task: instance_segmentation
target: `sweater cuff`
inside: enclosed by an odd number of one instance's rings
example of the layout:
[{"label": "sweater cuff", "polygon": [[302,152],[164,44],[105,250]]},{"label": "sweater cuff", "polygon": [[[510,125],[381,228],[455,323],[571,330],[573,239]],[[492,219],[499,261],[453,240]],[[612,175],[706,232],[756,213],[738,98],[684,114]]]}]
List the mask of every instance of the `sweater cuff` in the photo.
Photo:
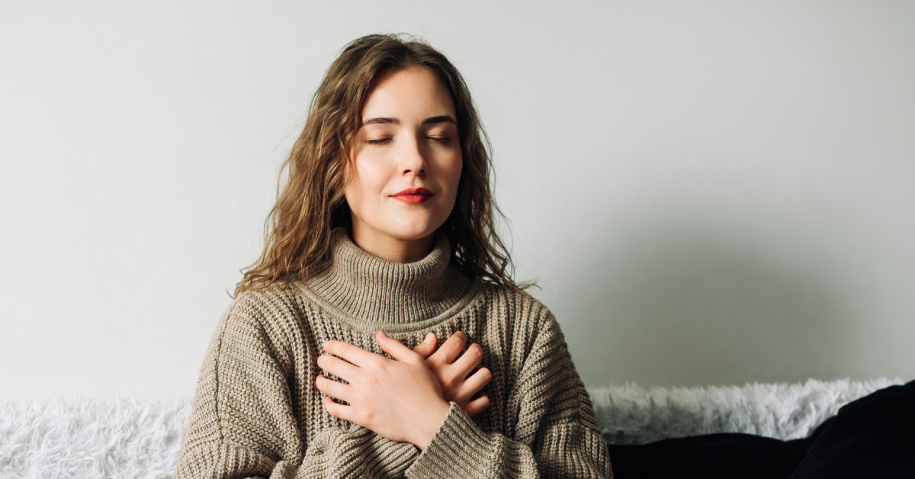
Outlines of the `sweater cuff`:
[{"label": "sweater cuff", "polygon": [[406,472],[406,476],[412,478],[467,477],[477,477],[480,471],[493,469],[492,461],[499,461],[499,455],[494,453],[498,445],[489,438],[456,403],[450,401],[450,407],[447,415],[425,449]]}]

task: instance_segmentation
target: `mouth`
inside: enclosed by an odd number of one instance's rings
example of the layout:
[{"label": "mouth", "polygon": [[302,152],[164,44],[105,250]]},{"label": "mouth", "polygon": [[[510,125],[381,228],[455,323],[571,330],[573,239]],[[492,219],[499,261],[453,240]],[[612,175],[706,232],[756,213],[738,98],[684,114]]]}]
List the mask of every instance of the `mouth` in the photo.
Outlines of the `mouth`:
[{"label": "mouth", "polygon": [[392,195],[391,198],[409,204],[419,204],[428,201],[433,195],[433,193],[425,188],[420,187],[418,188],[408,188]]}]

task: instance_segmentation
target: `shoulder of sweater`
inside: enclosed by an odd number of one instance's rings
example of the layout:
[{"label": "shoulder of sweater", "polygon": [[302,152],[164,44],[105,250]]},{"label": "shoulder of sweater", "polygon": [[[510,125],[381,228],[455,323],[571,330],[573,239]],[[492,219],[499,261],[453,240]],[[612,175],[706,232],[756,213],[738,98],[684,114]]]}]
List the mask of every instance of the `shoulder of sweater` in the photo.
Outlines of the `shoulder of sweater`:
[{"label": "shoulder of sweater", "polygon": [[247,290],[238,294],[228,307],[228,315],[259,321],[269,317],[275,316],[277,312],[290,309],[295,290],[294,285],[284,282],[278,282],[260,289]]},{"label": "shoulder of sweater", "polygon": [[526,291],[502,285],[486,282],[481,282],[483,290],[494,300],[499,301],[518,306],[520,311],[524,311],[523,315],[535,320],[539,328],[547,327],[551,323],[555,323],[555,318],[549,308],[539,300]]},{"label": "shoulder of sweater", "polygon": [[277,283],[261,289],[244,291],[236,296],[224,313],[222,333],[217,329],[217,334],[229,334],[237,338],[244,338],[249,346],[257,343],[285,368],[290,364],[292,353],[289,345],[294,344],[297,328],[290,323],[296,320],[293,303],[294,289],[292,285],[284,283]]}]

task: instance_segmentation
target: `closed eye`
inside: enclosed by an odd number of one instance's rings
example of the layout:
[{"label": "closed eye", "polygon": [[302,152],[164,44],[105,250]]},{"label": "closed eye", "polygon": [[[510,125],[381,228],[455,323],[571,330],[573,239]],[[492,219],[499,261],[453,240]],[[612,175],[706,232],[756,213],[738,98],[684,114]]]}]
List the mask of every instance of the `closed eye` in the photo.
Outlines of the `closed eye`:
[{"label": "closed eye", "polygon": [[[380,145],[388,143],[393,139],[391,138],[382,138],[380,139],[374,139],[366,140],[366,143],[374,145]],[[427,138],[432,140],[443,144],[447,144],[451,142],[451,139],[447,137],[433,137],[431,136]]]}]

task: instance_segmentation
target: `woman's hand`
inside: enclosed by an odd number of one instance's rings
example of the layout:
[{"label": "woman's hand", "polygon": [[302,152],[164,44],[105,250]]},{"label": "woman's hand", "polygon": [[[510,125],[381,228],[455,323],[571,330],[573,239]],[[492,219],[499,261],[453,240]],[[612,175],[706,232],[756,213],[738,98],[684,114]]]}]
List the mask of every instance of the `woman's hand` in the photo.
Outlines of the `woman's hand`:
[{"label": "woman's hand", "polygon": [[[337,341],[326,341],[323,348],[331,355],[323,354],[317,358],[317,364],[324,370],[348,382],[344,385],[318,374],[315,385],[327,396],[323,398],[323,406],[331,415],[363,426],[390,440],[411,443],[424,450],[446,416],[450,406],[444,399],[438,382],[421,355],[411,350],[399,342],[388,337],[382,330],[375,336],[382,349],[397,360],[391,360],[349,344]],[[349,405],[338,404],[330,397],[346,401]]]},{"label": "woman's hand", "polygon": [[454,361],[468,340],[464,332],[458,331],[448,338],[438,351],[434,351],[437,339],[433,333],[429,333],[424,341],[415,347],[414,351],[426,358],[426,364],[438,380],[445,401],[454,401],[468,416],[473,417],[488,408],[490,404],[490,400],[482,388],[492,380],[492,373],[486,368],[481,368],[468,378],[468,374],[482,361],[482,348],[476,344],[471,344],[461,358]]}]

